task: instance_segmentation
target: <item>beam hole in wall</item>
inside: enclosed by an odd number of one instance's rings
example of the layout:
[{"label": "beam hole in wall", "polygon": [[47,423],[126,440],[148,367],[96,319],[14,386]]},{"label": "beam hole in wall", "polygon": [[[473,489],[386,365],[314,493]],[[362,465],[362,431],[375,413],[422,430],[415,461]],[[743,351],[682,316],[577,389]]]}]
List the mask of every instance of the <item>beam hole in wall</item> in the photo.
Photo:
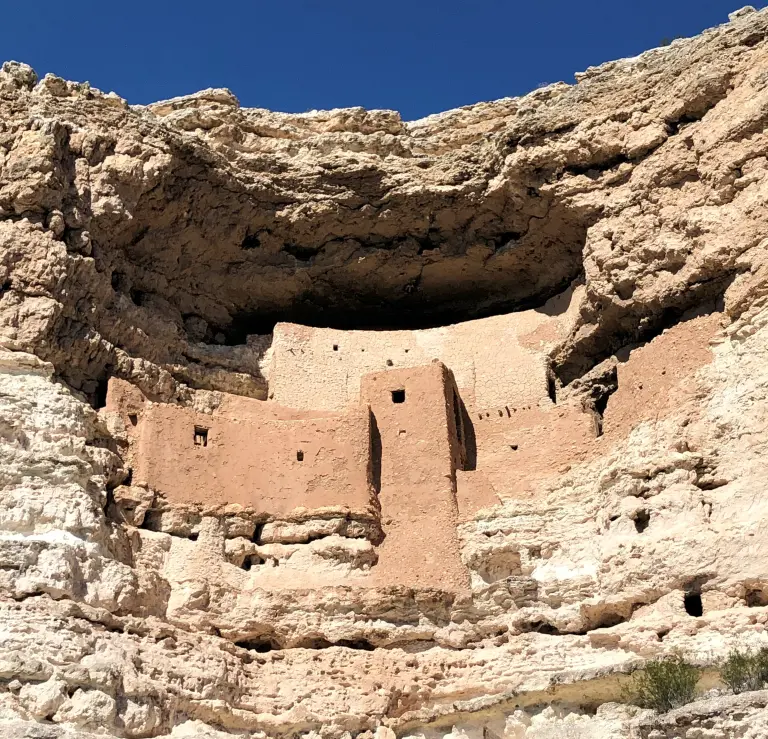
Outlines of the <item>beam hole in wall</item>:
[{"label": "beam hole in wall", "polygon": [[304,460],[304,452],[301,450],[297,450],[296,454],[296,458],[298,462],[303,462]]},{"label": "beam hole in wall", "polygon": [[338,351],[339,349],[339,348],[338,344],[334,344],[333,347],[333,351]]},{"label": "beam hole in wall", "polygon": [[406,394],[404,389],[399,389],[391,391],[392,402],[395,404],[400,404],[405,402]]},{"label": "beam hole in wall", "polygon": [[650,521],[650,516],[649,512],[645,510],[641,510],[636,513],[634,517],[634,522],[635,528],[638,533],[642,533],[648,528]]},{"label": "beam hole in wall", "polygon": [[517,451],[519,447],[518,444],[510,444],[510,449],[513,451]]},{"label": "beam hole in wall", "polygon": [[703,607],[701,595],[697,593],[686,593],[684,597],[684,607],[687,614],[694,617],[701,617],[703,614]]},{"label": "beam hole in wall", "polygon": [[208,443],[208,433],[209,429],[199,426],[195,426],[193,439],[196,446],[207,447]]}]

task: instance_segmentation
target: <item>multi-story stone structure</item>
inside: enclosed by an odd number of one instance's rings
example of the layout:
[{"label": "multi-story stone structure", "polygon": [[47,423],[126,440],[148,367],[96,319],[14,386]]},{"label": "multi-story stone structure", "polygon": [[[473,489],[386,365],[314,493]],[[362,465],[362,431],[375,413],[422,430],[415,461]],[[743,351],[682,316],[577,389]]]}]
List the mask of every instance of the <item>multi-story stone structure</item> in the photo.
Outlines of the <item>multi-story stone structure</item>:
[{"label": "multi-story stone structure", "polygon": [[[217,393],[215,408],[201,409],[147,401],[137,389],[118,379],[110,382],[106,409],[120,411],[129,433],[133,485],[155,495],[146,522],[150,526],[184,508],[226,516],[241,512],[259,522],[250,538],[254,548],[286,543],[286,526],[304,525],[306,541],[331,534],[365,541],[372,550],[356,566],[328,574],[329,581],[376,585],[397,583],[463,590],[468,586],[468,573],[461,559],[456,524],[505,496],[525,494],[526,484],[551,472],[552,442],[557,439],[559,461],[584,452],[595,431],[591,414],[578,404],[558,406],[545,352],[570,322],[566,295],[551,311],[529,311],[426,331],[344,332],[287,324],[278,324],[272,341],[269,401]],[[291,556],[283,564],[279,587],[290,587],[304,582],[304,570],[293,571]],[[251,570],[256,583],[264,574],[252,568],[253,554],[236,561]],[[348,522],[329,530],[316,524],[336,517]]]}]

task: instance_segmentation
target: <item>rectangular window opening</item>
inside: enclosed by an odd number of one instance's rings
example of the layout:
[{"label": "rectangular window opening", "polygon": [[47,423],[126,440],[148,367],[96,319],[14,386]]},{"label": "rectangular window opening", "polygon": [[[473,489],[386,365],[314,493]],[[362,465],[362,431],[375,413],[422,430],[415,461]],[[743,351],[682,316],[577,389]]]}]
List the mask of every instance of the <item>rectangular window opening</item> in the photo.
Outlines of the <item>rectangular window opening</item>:
[{"label": "rectangular window opening", "polygon": [[200,426],[194,426],[194,444],[198,446],[207,447],[208,441],[208,429]]},{"label": "rectangular window opening", "polygon": [[301,449],[296,452],[296,457],[297,461],[302,462],[304,461],[304,453]]},{"label": "rectangular window opening", "polygon": [[405,402],[405,389],[395,390],[391,391],[392,402],[396,404],[400,404]]}]

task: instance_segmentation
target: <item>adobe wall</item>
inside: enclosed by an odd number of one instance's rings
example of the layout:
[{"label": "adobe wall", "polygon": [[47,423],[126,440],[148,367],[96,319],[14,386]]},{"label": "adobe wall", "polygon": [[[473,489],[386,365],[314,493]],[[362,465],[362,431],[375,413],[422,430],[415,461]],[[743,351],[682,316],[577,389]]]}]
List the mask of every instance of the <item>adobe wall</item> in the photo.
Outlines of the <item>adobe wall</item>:
[{"label": "adobe wall", "polygon": [[[440,362],[424,366],[370,374],[364,378],[357,404],[342,416],[285,409],[274,403],[225,396],[213,415],[177,405],[147,402],[136,388],[118,379],[110,382],[106,409],[121,413],[132,440],[133,484],[160,492],[169,504],[200,504],[214,508],[236,503],[259,514],[280,517],[302,509],[316,513],[327,507],[380,515],[383,540],[376,545],[376,562],[367,573],[323,575],[328,583],[339,581],[380,586],[429,587],[459,591],[469,588],[468,571],[461,561],[457,534],[456,469],[465,463],[460,403],[452,373]],[[307,586],[310,573],[281,566],[279,574],[266,567],[250,575],[254,586],[285,588]]]},{"label": "adobe wall", "polygon": [[469,408],[480,409],[535,404],[548,397],[547,351],[570,330],[584,288],[578,288],[551,300],[541,309],[491,317],[434,329],[394,331],[345,331],[280,323],[275,327],[272,346],[272,360],[269,373],[270,399],[285,406],[307,409],[339,410],[357,403],[362,376],[392,368],[417,367],[439,359],[452,371],[463,400]]},{"label": "adobe wall", "polygon": [[602,455],[644,421],[656,421],[692,398],[698,390],[694,380],[696,371],[713,360],[709,340],[718,333],[721,323],[721,315],[714,313],[681,322],[644,345],[619,354],[617,368],[618,388],[608,399],[602,422],[603,435],[597,437],[592,416],[573,400],[560,405],[497,409],[473,413],[471,421],[476,447],[477,472],[458,473],[457,498],[461,519],[468,519],[480,508],[492,506],[502,498],[525,498],[546,479],[561,476],[571,467]]},{"label": "adobe wall", "polygon": [[[476,417],[472,420],[477,452],[477,472],[471,472],[459,477],[458,497],[462,518],[469,519],[478,509],[499,503],[500,497],[524,497],[534,491],[544,478],[556,476],[565,472],[568,466],[586,460],[593,452],[596,434],[593,416],[577,404],[569,403],[561,405],[523,407],[519,409],[500,409],[482,414],[482,418]],[[482,486],[477,478],[483,479]]]},{"label": "adobe wall", "polygon": [[302,414],[256,400],[227,397],[213,415],[170,404],[143,403],[139,392],[126,383],[111,380],[107,408],[120,410],[133,434],[133,482],[159,492],[171,503],[196,503],[214,506],[235,503],[252,509],[257,513],[284,515],[301,508],[346,507],[354,511],[370,510],[373,495],[370,482],[370,414],[366,408],[353,409],[342,417]]},{"label": "adobe wall", "polygon": [[452,375],[442,363],[435,362],[425,366],[375,373],[362,378],[361,402],[370,406],[374,419],[374,454],[380,453],[380,468],[375,472],[385,537],[379,549],[379,562],[373,574],[379,582],[458,589],[468,588],[468,573],[460,558],[460,549],[456,529],[458,517],[455,472],[462,459],[455,420],[454,402],[458,402]]}]

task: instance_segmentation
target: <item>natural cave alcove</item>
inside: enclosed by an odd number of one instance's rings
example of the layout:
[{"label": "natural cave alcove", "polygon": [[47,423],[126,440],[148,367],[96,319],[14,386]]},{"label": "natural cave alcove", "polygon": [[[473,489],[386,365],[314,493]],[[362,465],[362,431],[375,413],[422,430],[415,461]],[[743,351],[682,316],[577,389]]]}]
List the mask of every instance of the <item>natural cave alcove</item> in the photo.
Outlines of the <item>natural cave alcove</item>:
[{"label": "natural cave alcove", "polygon": [[[178,173],[139,201],[132,224],[119,234],[110,234],[111,247],[98,253],[108,260],[103,269],[118,275],[117,290],[129,285],[132,295],[155,296],[186,316],[196,316],[208,323],[210,340],[229,345],[244,344],[248,335],[268,335],[278,321],[345,330],[423,329],[538,307],[567,288],[583,271],[583,253],[588,228],[598,216],[541,195],[538,189],[546,180],[544,174],[531,173],[525,197],[513,207],[489,201],[450,199],[438,192],[389,204],[394,224],[384,236],[378,216],[342,215],[331,223],[323,213],[308,213],[302,220],[283,218],[276,206],[233,191],[234,182],[220,182],[212,175],[206,191]],[[453,212],[455,223],[452,227],[414,227],[445,211]],[[153,305],[152,297],[143,298],[140,307]]]}]

